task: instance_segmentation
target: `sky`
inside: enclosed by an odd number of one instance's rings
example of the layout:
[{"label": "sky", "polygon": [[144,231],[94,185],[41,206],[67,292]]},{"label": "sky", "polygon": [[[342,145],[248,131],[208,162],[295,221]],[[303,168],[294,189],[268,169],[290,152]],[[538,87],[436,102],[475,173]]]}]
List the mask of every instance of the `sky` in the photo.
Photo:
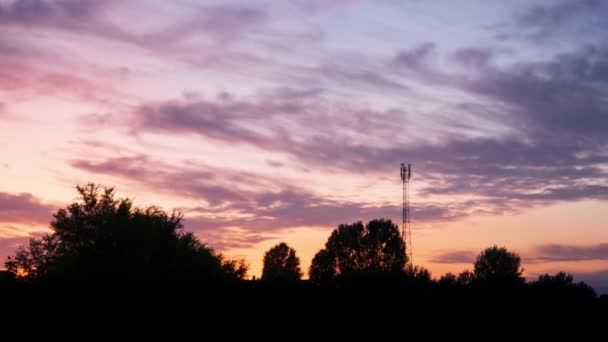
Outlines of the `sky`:
[{"label": "sky", "polygon": [[185,229],[228,257],[245,257],[251,266],[249,276],[260,276],[264,251],[283,240],[296,249],[305,272],[337,224],[382,217],[401,221],[400,163],[411,163],[412,238],[414,263],[428,268],[434,276],[469,269],[480,250],[496,244],[520,253],[528,280],[546,272],[568,271],[608,294],[608,45],[608,3],[600,0],[512,1],[335,0],[230,1],[0,0],[0,258],[4,258],[31,237],[47,232],[52,212],[76,199],[75,185],[91,182],[115,187],[119,196],[132,198],[138,206],[158,205],[167,210],[180,209],[185,215]]}]

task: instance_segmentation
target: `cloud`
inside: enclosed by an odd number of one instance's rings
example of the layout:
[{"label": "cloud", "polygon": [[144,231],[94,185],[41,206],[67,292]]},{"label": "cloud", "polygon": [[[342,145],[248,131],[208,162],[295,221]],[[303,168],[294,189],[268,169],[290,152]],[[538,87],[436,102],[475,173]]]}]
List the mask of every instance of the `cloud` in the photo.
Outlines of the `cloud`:
[{"label": "cloud", "polygon": [[274,168],[280,168],[284,166],[284,163],[278,161],[270,160],[266,160],[266,163],[270,166]]},{"label": "cloud", "polygon": [[[608,112],[604,104],[605,90],[608,83],[608,73],[604,72],[608,63],[608,54],[602,49],[589,48],[573,53],[560,55],[545,62],[521,62],[509,68],[488,68],[472,81],[465,81],[465,88],[476,94],[484,96],[502,106],[506,116],[497,115],[496,119],[511,127],[517,128],[517,132],[501,137],[474,139],[450,138],[442,144],[415,147],[403,155],[412,156],[417,168],[427,173],[437,173],[439,182],[422,191],[431,194],[468,193],[529,203],[545,204],[560,200],[575,200],[589,198],[606,199],[608,194],[605,165],[608,161],[605,151],[608,146]],[[433,162],[420,163],[425,155],[434,156]],[[382,154],[360,149],[360,153],[378,156]]]},{"label": "cloud", "polygon": [[135,179],[147,176],[148,172],[144,167],[148,162],[148,158],[140,155],[141,156],[129,157],[120,157],[109,159],[105,161],[97,163],[85,160],[76,160],[71,163],[73,167],[95,173],[102,173],[122,176]]},{"label": "cloud", "polygon": [[[7,26],[6,30],[7,34],[0,36],[0,58],[2,62],[0,66],[0,90],[14,96],[12,100],[17,102],[21,98],[29,99],[61,95],[97,105],[104,105],[114,107],[124,99],[126,95],[116,88],[110,86],[115,79],[119,78],[124,81],[124,76],[120,76],[116,71],[97,66],[79,64],[78,61],[70,60],[71,54],[58,54],[54,51],[44,48],[44,44],[36,42],[37,36],[33,35],[25,35],[20,39],[15,39],[16,36],[21,36],[21,31]],[[4,29],[2,24],[0,21],[0,29]]]},{"label": "cloud", "polygon": [[331,9],[342,8],[351,6],[361,2],[361,0],[289,0],[289,2],[298,8],[302,9],[306,11],[314,12]]},{"label": "cloud", "polygon": [[276,237],[278,236],[267,233],[262,233],[250,232],[244,229],[228,227],[229,228],[211,229],[198,229],[207,225],[204,220],[200,221],[195,218],[186,218],[184,222],[188,230],[197,232],[204,242],[213,248],[223,251],[233,249],[248,248],[265,241],[278,238]]},{"label": "cloud", "polygon": [[585,35],[595,35],[601,33],[605,33],[608,28],[608,21],[605,16],[608,6],[605,1],[597,0],[567,0],[553,2],[549,4],[536,5],[532,6],[527,9],[516,14],[516,24],[527,31],[529,37],[535,41],[545,41],[558,35],[568,33],[582,36]]},{"label": "cloud", "polygon": [[[227,246],[233,243],[227,237],[234,228],[238,228],[241,236],[235,240],[239,247],[248,247],[264,240],[274,238],[270,233],[301,227],[334,228],[343,223],[349,223],[359,220],[366,221],[376,218],[395,218],[400,213],[401,207],[392,205],[378,205],[356,202],[344,202],[328,199],[304,192],[297,192],[293,190],[288,190],[273,193],[269,192],[256,194],[249,201],[230,203],[224,210],[237,214],[237,217],[199,216],[203,214],[214,214],[213,210],[198,208],[186,212],[185,226],[190,230],[197,232],[206,239],[214,240],[210,237],[225,236],[217,241]],[[418,223],[439,222],[444,222],[465,216],[467,213],[457,213],[447,207],[438,210],[439,205],[417,205],[413,210],[413,215]]]},{"label": "cloud", "polygon": [[469,67],[474,67],[478,68],[485,67],[491,62],[494,56],[494,52],[489,48],[470,47],[466,48],[462,48],[458,49],[450,56],[452,60],[462,65]]},{"label": "cloud", "polygon": [[[103,13],[114,4],[119,4],[114,0],[16,0],[11,2],[0,3],[0,27],[12,28],[22,28],[43,30],[50,29],[99,37],[124,41],[132,40],[131,36],[125,31],[105,21]],[[18,44],[24,49],[32,49],[25,41]]]},{"label": "cloud", "polygon": [[364,92],[377,91],[389,91],[395,93],[402,93],[410,89],[400,81],[372,67],[367,67],[359,65],[346,65],[348,66],[333,64],[322,66],[313,71],[329,83],[334,84],[339,87],[348,87],[353,91],[360,91]]},{"label": "cloud", "polygon": [[[8,33],[0,38],[0,55],[25,56],[26,60],[16,60],[14,64],[19,66],[22,72],[6,65],[0,67],[1,82],[16,88],[25,88],[36,84],[30,81],[20,84],[19,80],[33,71],[37,74],[46,74],[45,70],[57,69],[44,65],[84,68],[77,60],[70,60],[73,54],[57,54],[36,41],[41,37],[51,36],[55,39],[77,42],[84,48],[96,45],[124,50],[131,49],[131,54],[141,53],[143,49],[150,57],[183,62],[199,67],[224,66],[233,63],[258,63],[262,60],[252,52],[237,51],[227,46],[247,36],[266,35],[267,12],[262,6],[251,7],[235,5],[207,6],[191,3],[165,5],[161,2],[124,2],[112,0],[18,0],[0,3],[0,27]],[[80,70],[77,77],[71,68],[63,77],[82,79],[85,72],[100,80],[99,70]],[[156,17],[154,10],[167,12],[179,18],[166,25]],[[134,15],[141,17],[136,30],[126,18]],[[145,5],[145,12],[140,9],[134,10],[137,5]],[[106,78],[111,71],[101,70]],[[262,44],[263,39],[256,39],[257,43]],[[86,67],[93,68],[92,62]],[[193,38],[197,40],[196,44],[192,43]],[[81,48],[76,53],[83,53]],[[17,36],[24,38],[16,40]]]},{"label": "cloud", "polygon": [[589,14],[594,12],[603,7],[603,1],[599,0],[569,0],[565,1],[557,1],[549,5],[536,5],[530,8],[519,15],[519,23],[526,25],[557,26],[562,25],[582,14]]},{"label": "cloud", "polygon": [[[206,202],[206,205],[190,208],[182,208],[186,216],[185,222],[187,229],[197,232],[205,238],[218,236],[219,232],[231,232],[236,228],[249,238],[238,239],[240,246],[250,239],[253,244],[264,240],[269,233],[293,228],[308,227],[333,228],[340,224],[357,220],[368,220],[380,217],[391,218],[398,217],[401,210],[400,206],[389,204],[379,204],[338,200],[315,194],[278,179],[272,179],[251,173],[217,169],[201,165],[194,167],[172,166],[140,156],[119,157],[97,162],[78,160],[72,162],[73,167],[92,173],[110,175],[181,197]],[[470,204],[450,203],[443,204],[425,203],[414,206],[411,211],[417,222],[443,222],[460,218],[469,214]],[[227,239],[222,239],[222,244],[228,244]]]},{"label": "cloud", "polygon": [[0,192],[0,222],[16,224],[43,225],[51,221],[54,207],[43,203],[38,199],[32,195],[27,193],[17,194],[4,193]]},{"label": "cloud", "polygon": [[253,131],[244,124],[246,120],[254,120],[262,116],[266,113],[270,115],[289,114],[300,110],[296,104],[283,106],[279,103],[270,103],[260,104],[220,99],[216,102],[202,100],[194,102],[184,102],[174,101],[155,104],[149,104],[141,106],[134,117],[133,127],[137,131],[168,132],[173,134],[178,133],[193,133],[220,140],[230,141],[234,143],[247,143],[259,146],[268,146],[274,143],[276,138],[268,137]]},{"label": "cloud", "polygon": [[550,244],[538,246],[535,249],[535,255],[534,260],[541,262],[559,262],[580,261],[603,260],[608,260],[608,243],[600,243],[600,244],[584,246],[572,245]]},{"label": "cloud", "polygon": [[[244,97],[228,93],[216,98],[197,96],[177,100],[141,102],[129,116],[127,127],[138,139],[149,132],[170,136],[189,134],[221,146],[245,146],[278,154],[321,172],[353,172],[378,178],[393,173],[402,159],[413,162],[420,197],[430,201],[417,211],[421,220],[448,219],[473,213],[498,213],[565,201],[608,199],[607,171],[608,115],[605,102],[608,79],[608,52],[601,42],[567,53],[533,61],[519,60],[511,65],[495,63],[496,48],[488,46],[458,48],[447,61],[478,71],[472,74],[450,74],[437,68],[440,46],[432,41],[399,50],[393,57],[380,60],[347,52],[339,55],[327,52],[340,63],[321,61],[307,55],[312,49],[298,50],[299,35],[272,30],[273,14],[268,8],[233,5],[209,6],[187,3],[182,6],[167,5],[176,16],[159,26],[157,21],[140,20],[142,27],[133,28],[119,18],[128,5],[114,1],[45,1],[23,0],[1,3],[0,26],[11,33],[0,37],[0,89],[28,89],[45,94],[78,93],[88,101],[117,88],[83,76],[76,66],[73,74],[49,71],[40,61],[59,65],[62,59],[36,46],[35,40],[10,38],[30,30],[78,44],[70,34],[78,32],[78,39],[146,51],[160,57],[185,61],[214,72],[248,73],[282,83],[269,93],[259,92]],[[173,167],[158,163],[146,156],[133,154],[101,160],[73,159],[73,167],[92,173],[102,173],[133,180],[144,179],[164,191],[205,199],[214,215],[227,205],[241,216],[215,218],[222,224],[239,221],[261,228],[265,224],[276,227],[302,221],[295,208],[304,208],[302,213],[310,216],[309,225],[326,220],[332,224],[350,216],[380,215],[395,210],[391,205],[337,201],[250,174],[255,190],[235,190],[229,185],[236,175],[218,176],[221,171],[207,168]],[[551,27],[585,24],[579,17],[593,16],[606,6],[601,1],[562,2],[534,7],[517,17],[523,28],[532,32]],[[126,121],[97,115],[81,121],[87,126],[122,127]],[[476,199],[436,205],[434,196],[467,195]],[[305,2],[312,8],[348,6],[355,1]],[[265,213],[253,219],[244,216],[249,208]],[[430,84],[432,99],[417,97]],[[265,207],[265,198],[273,198],[281,205]],[[141,13],[147,20],[157,4],[145,4],[152,9]],[[284,46],[287,50],[259,49],[263,46]],[[281,167],[280,162],[268,160],[270,166]],[[122,99],[112,94],[102,100]],[[122,108],[113,115],[125,117]],[[297,52],[295,60],[286,51]]]},{"label": "cloud", "polygon": [[267,13],[259,7],[215,6],[217,7],[206,7],[203,9],[204,17],[203,21],[197,21],[197,31],[202,32],[211,32],[219,39],[225,39],[234,38],[243,34],[249,29],[264,22],[267,17]]},{"label": "cloud", "polygon": [[412,69],[423,69],[428,67],[430,62],[436,57],[437,47],[434,43],[430,42],[426,42],[419,45],[411,49],[402,51],[397,54],[394,61],[396,65]]},{"label": "cloud", "polygon": [[[608,160],[605,150],[608,144],[608,114],[605,109],[601,84],[608,82],[607,54],[595,48],[589,55],[581,52],[560,56],[542,63],[521,63],[502,69],[488,66],[474,78],[457,81],[465,89],[489,102],[478,104],[461,103],[460,108],[472,119],[469,129],[475,130],[475,124],[482,120],[505,125],[513,132],[477,137],[451,133],[447,130],[450,125],[462,130],[468,127],[466,122],[441,117],[433,121],[434,127],[447,127],[440,141],[429,142],[421,138],[407,143],[396,139],[389,142],[373,140],[374,137],[400,137],[409,135],[395,123],[408,117],[408,113],[395,109],[380,111],[361,110],[353,106],[336,104],[333,110],[343,115],[332,115],[322,97],[316,92],[299,91],[303,96],[281,96],[282,91],[245,101],[228,96],[212,100],[205,99],[144,104],[137,109],[132,122],[133,131],[143,133],[149,131],[168,135],[191,133],[214,139],[219,143],[251,145],[263,150],[285,153],[305,164],[326,170],[357,170],[361,173],[383,174],[392,170],[396,162],[405,158],[415,164],[416,176],[430,185],[419,190],[424,196],[462,194],[481,196],[488,212],[497,212],[565,201],[608,198],[607,172],[603,166]],[[485,63],[486,56],[470,49],[461,51],[460,57]],[[423,131],[425,127],[411,127],[412,136]]]},{"label": "cloud", "polygon": [[438,253],[433,256],[429,261],[433,263],[450,264],[473,264],[478,256],[479,252],[472,251],[468,250],[462,250],[458,251],[447,251]]},{"label": "cloud", "polygon": [[30,236],[35,236],[40,234],[40,229],[35,226],[46,226],[53,219],[52,214],[56,207],[44,203],[32,195],[27,193],[15,194],[0,192],[0,270],[4,266],[3,261],[20,245],[26,245]]},{"label": "cloud", "polygon": [[[248,144],[264,149],[299,155],[309,153],[304,150],[316,141],[332,142],[327,140],[329,136],[344,138],[353,133],[359,133],[364,130],[369,134],[397,134],[400,130],[390,121],[404,115],[400,110],[375,111],[355,108],[340,104],[330,105],[327,100],[318,97],[318,91],[304,90],[287,92],[282,88],[268,95],[261,95],[251,100],[242,100],[235,98],[229,94],[225,94],[217,99],[177,100],[143,104],[137,108],[130,123],[132,130],[137,133],[153,132],[168,135],[190,133],[232,144]],[[300,127],[298,131],[294,132],[294,127]],[[341,112],[346,115],[335,115]],[[299,143],[295,140],[304,141]]]},{"label": "cloud", "polygon": [[[251,39],[265,33],[269,13],[264,5],[250,6],[233,4],[211,5],[203,5],[192,3],[183,6],[176,6],[172,9],[182,12],[182,18],[168,26],[160,28],[150,27],[146,33],[139,35],[129,35],[125,40],[129,43],[145,48],[155,52],[183,59],[189,59],[197,55],[199,60],[204,59],[205,55],[209,54],[209,58],[234,57],[238,54],[230,54],[227,47],[247,37]],[[209,49],[220,53],[210,53],[205,50],[205,54],[201,54],[201,49],[193,50],[188,41],[193,38],[199,38],[203,36],[212,41],[203,43]]]},{"label": "cloud", "polygon": [[0,3],[0,23],[20,23],[29,25],[36,24],[48,24],[52,23],[57,24],[62,21],[78,19],[85,19],[93,15],[96,9],[108,2],[103,0],[58,0],[54,1],[38,0],[17,0],[15,1]]},{"label": "cloud", "polygon": [[608,50],[596,48],[586,48],[575,53],[559,55],[553,59],[545,62],[520,63],[507,70],[496,70],[489,71],[469,85],[469,89],[476,93],[485,95],[512,106],[513,110],[513,117],[532,139],[554,142],[556,146],[571,143],[583,143],[606,142],[608,127],[608,112],[604,104],[605,86],[608,82]]},{"label": "cloud", "polygon": [[[105,174],[129,180],[144,182],[148,185],[153,185],[159,189],[189,197],[199,197],[204,199],[212,206],[217,206],[227,201],[232,201],[242,198],[241,192],[227,186],[220,186],[212,169],[201,169],[193,170],[173,168],[160,162],[155,162],[142,155],[112,158],[98,162],[84,160],[72,160],[71,165],[75,168],[97,174]],[[224,174],[224,183],[235,178],[235,173]]]}]

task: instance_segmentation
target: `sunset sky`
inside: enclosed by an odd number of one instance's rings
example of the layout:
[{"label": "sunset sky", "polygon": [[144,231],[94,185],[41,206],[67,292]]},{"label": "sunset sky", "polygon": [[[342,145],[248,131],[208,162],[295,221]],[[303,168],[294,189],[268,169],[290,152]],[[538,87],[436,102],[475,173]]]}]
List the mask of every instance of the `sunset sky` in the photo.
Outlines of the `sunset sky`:
[{"label": "sunset sky", "polygon": [[543,272],[567,271],[608,294],[608,2],[597,0],[536,1],[310,0],[236,1],[0,0],[0,256],[2,260],[27,239],[46,231],[53,211],[75,199],[74,185],[92,182],[116,187],[118,195],[133,198],[138,206],[156,205],[184,211],[186,229],[229,257],[245,257],[251,265],[250,276],[259,275],[264,251],[283,240],[296,249],[305,270],[337,224],[383,217],[399,222],[401,215],[399,165],[411,162],[413,253],[415,264],[427,267],[436,276],[469,268],[480,250],[497,243],[521,254],[528,280]]}]

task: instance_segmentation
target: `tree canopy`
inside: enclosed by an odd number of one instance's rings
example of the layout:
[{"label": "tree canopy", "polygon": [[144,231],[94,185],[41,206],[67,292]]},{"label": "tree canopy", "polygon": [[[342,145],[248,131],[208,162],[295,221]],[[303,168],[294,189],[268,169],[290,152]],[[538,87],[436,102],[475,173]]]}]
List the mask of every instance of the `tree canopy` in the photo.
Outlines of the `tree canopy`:
[{"label": "tree canopy", "polygon": [[315,255],[309,271],[310,279],[316,283],[323,283],[334,280],[340,277],[356,277],[374,275],[404,274],[408,259],[406,253],[405,244],[400,235],[398,227],[389,220],[380,219],[370,221],[365,225],[361,222],[340,225],[330,236],[324,248]]},{"label": "tree canopy", "polygon": [[474,265],[474,280],[479,283],[487,285],[498,286],[506,286],[519,285],[523,284],[525,280],[523,276],[523,268],[521,268],[521,259],[516,253],[508,251],[505,247],[499,247],[495,245],[482,251],[478,257]]},{"label": "tree canopy", "polygon": [[287,245],[288,244],[282,242],[273,247],[264,254],[263,265],[262,280],[269,281],[293,281],[300,280],[302,275],[300,267],[300,261],[296,254],[295,250]]},{"label": "tree canopy", "polygon": [[21,246],[13,257],[9,257],[5,264],[8,270],[19,278],[28,280],[49,279],[113,277],[147,279],[169,279],[192,278],[214,280],[239,279],[245,276],[247,266],[241,261],[229,260],[204,245],[192,234],[183,231],[182,216],[179,212],[168,213],[156,207],[136,208],[130,199],[117,199],[113,188],[101,188],[93,183],[83,187],[77,186],[79,200],[56,212],[50,226],[52,232],[39,239],[32,238],[28,247]]}]

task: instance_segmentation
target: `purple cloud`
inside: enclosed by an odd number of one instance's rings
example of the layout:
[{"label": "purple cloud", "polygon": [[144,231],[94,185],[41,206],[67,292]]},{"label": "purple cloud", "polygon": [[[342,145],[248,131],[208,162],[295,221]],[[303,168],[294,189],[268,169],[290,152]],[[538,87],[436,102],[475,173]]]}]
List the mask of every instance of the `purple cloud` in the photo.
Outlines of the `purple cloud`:
[{"label": "purple cloud", "polygon": [[[208,205],[192,208],[182,208],[186,215],[185,225],[188,229],[200,233],[202,237],[217,236],[218,231],[232,232],[233,227],[238,227],[247,239],[240,239],[238,244],[243,245],[250,237],[253,244],[269,238],[266,233],[279,230],[306,226],[333,228],[339,224],[359,220],[367,220],[380,217],[394,218],[399,216],[401,207],[390,204],[376,204],[335,200],[320,196],[274,179],[266,179],[258,175],[213,169],[202,166],[190,170],[177,167],[171,167],[140,156],[130,157],[121,157],[100,162],[92,162],[79,160],[72,162],[72,166],[93,173],[116,176],[133,182],[137,182],[144,186],[183,197],[206,201]],[[451,203],[440,205],[435,203],[415,204],[412,213],[417,222],[443,222],[464,217],[470,213],[470,203]],[[257,186],[252,190],[243,190],[241,186],[245,183],[249,186]]]},{"label": "purple cloud", "polygon": [[[75,160],[70,163],[73,167],[93,173],[110,175],[130,180],[144,182],[148,185],[153,185],[161,190],[179,194],[183,196],[204,198],[212,206],[217,206],[227,201],[234,201],[242,198],[242,193],[227,186],[218,185],[214,172],[210,170],[181,170],[173,169],[162,163],[155,163],[144,156],[138,155],[130,157],[118,157],[99,162],[95,162],[84,160]],[[234,180],[235,174],[229,174],[223,181]]]},{"label": "purple cloud", "polygon": [[269,115],[288,114],[299,111],[299,107],[295,104],[288,104],[284,105],[275,103],[259,104],[220,99],[216,102],[202,100],[195,102],[168,102],[143,106],[139,108],[135,116],[133,125],[135,130],[179,133],[194,133],[221,140],[253,144],[260,146],[269,146],[276,141],[271,137],[266,137],[249,129],[238,121],[251,120],[268,113]]},{"label": "purple cloud", "polygon": [[59,0],[55,1],[35,0],[16,0],[16,1],[0,4],[0,22],[31,24],[47,24],[51,22],[56,22],[75,19],[85,19],[96,13],[94,11],[109,1],[99,0]]},{"label": "purple cloud", "polygon": [[99,163],[83,160],[76,160],[71,163],[73,167],[95,173],[103,173],[121,176],[131,178],[139,178],[149,175],[145,167],[148,163],[148,158],[144,156],[136,156],[134,157],[119,157],[107,160]]},{"label": "purple cloud", "polygon": [[322,77],[329,80],[333,83],[340,87],[349,87],[354,90],[369,91],[376,91],[380,90],[389,91],[397,93],[401,93],[410,89],[407,86],[399,81],[371,68],[365,68],[357,67],[347,68],[337,65],[321,66],[316,72]]},{"label": "purple cloud", "polygon": [[[290,4],[294,5],[295,7],[305,11],[315,13],[315,12],[338,9],[340,10],[360,3],[364,0],[289,0]],[[381,1],[376,0],[377,3]]]},{"label": "purple cloud", "polygon": [[52,206],[43,203],[32,195],[26,193],[18,194],[0,193],[0,222],[9,223],[18,223],[34,225],[41,225],[46,224],[52,220],[52,213],[54,209]]},{"label": "purple cloud", "polygon": [[459,251],[452,251],[442,252],[438,253],[431,258],[430,262],[434,263],[449,264],[473,264],[477,257],[480,252],[478,251],[464,250]]},{"label": "purple cloud", "polygon": [[[604,181],[608,175],[601,165],[608,162],[608,157],[603,152],[607,144],[608,118],[603,101],[602,82],[608,82],[607,54],[599,49],[590,54],[579,53],[559,56],[543,63],[521,63],[505,69],[487,68],[474,79],[459,83],[471,92],[506,106],[508,113],[488,105],[461,105],[462,110],[489,120],[499,120],[518,130],[517,134],[495,137],[474,138],[448,135],[440,142],[429,143],[420,140],[414,144],[403,145],[395,142],[385,147],[346,138],[362,131],[371,136],[397,136],[403,132],[393,122],[405,116],[404,112],[395,109],[382,112],[359,111],[346,107],[338,109],[344,114],[356,119],[344,121],[325,115],[327,108],[314,92],[302,97],[261,97],[252,101],[240,101],[230,97],[216,100],[182,101],[143,105],[136,112],[133,127],[136,132],[154,131],[169,135],[188,132],[232,144],[236,143],[252,145],[262,149],[289,154],[308,165],[331,170],[357,170],[363,173],[386,173],[395,168],[395,162],[406,158],[414,163],[418,176],[433,185],[421,190],[421,195],[473,194],[485,197],[488,213],[568,200],[607,199],[608,185]],[[289,133],[293,125],[304,127],[315,133],[296,137]],[[434,121],[437,126],[463,125],[448,118]],[[475,55],[478,63],[485,61],[485,55],[469,50],[462,55]],[[410,56],[425,56],[430,48],[426,47]],[[265,133],[252,129],[256,125],[265,127]]]},{"label": "purple cloud", "polygon": [[470,48],[462,48],[457,50],[451,55],[451,59],[456,62],[463,65],[468,67],[481,68],[486,67],[492,60],[494,56],[494,52],[488,48],[468,47]]},{"label": "purple cloud", "polygon": [[608,243],[601,243],[596,245],[580,246],[572,245],[550,244],[538,246],[535,250],[536,255],[534,259],[540,262],[551,262],[574,261],[608,260]]},{"label": "purple cloud", "polygon": [[536,41],[544,41],[560,33],[567,32],[574,33],[577,35],[584,35],[605,33],[608,28],[608,21],[605,14],[608,9],[608,5],[603,1],[599,0],[567,0],[533,6],[524,11],[520,12],[516,15],[516,23],[518,26],[528,30],[531,38]]},{"label": "purple cloud", "polygon": [[426,42],[408,50],[404,50],[398,53],[395,58],[394,63],[399,66],[406,67],[412,69],[424,69],[428,67],[428,65],[433,59],[436,55],[437,51],[437,47],[434,43]]},{"label": "purple cloud", "polygon": [[513,119],[533,138],[551,142],[558,146],[568,144],[557,139],[584,143],[605,142],[608,130],[608,113],[603,100],[605,93],[602,86],[608,84],[608,50],[589,48],[576,53],[560,55],[554,59],[543,63],[519,63],[509,70],[491,70],[468,86],[473,92],[491,97],[499,101],[510,104],[514,107]]},{"label": "purple cloud", "polygon": [[[393,58],[375,59],[348,52],[339,55],[337,64],[306,57],[310,50],[299,52],[297,44],[306,38],[270,28],[274,13],[266,8],[234,5],[204,6],[187,3],[181,17],[160,27],[153,25],[134,31],[109,20],[108,13],[115,13],[125,4],[113,1],[49,1],[21,0],[0,4],[0,26],[12,33],[0,38],[0,89],[28,88],[45,95],[81,93],[88,101],[116,87],[96,87],[96,82],[64,73],[36,71],[29,67],[43,60],[56,61],[26,40],[12,39],[26,27],[39,33],[72,33],[139,48],[158,56],[187,62],[221,72],[237,70],[264,78],[263,82],[280,80],[281,86],[270,93],[258,92],[243,98],[229,94],[213,99],[195,96],[180,100],[143,103],[129,117],[128,128],[137,135],[152,132],[169,136],[189,134],[220,144],[246,146],[282,154],[308,167],[327,172],[356,171],[373,177],[390,175],[402,159],[414,163],[416,178],[429,185],[418,189],[422,197],[465,194],[478,197],[474,209],[463,209],[470,202],[450,203],[440,206],[432,203],[417,209],[420,220],[447,219],[472,212],[497,213],[565,201],[608,198],[607,182],[608,114],[605,103],[608,80],[608,53],[600,40],[580,50],[533,61],[519,60],[511,65],[494,63],[495,46],[456,49],[447,61],[476,69],[474,75],[452,74],[439,70],[433,62],[439,58],[441,43],[428,42],[399,51]],[[234,191],[229,185],[231,175],[218,177],[218,170],[168,167],[140,155],[99,160],[74,159],[72,166],[93,173],[109,174],[127,179],[145,179],[157,188],[185,196],[207,199],[211,213],[225,205],[240,213],[258,209],[263,215],[244,222],[260,229],[265,224],[277,227],[303,222],[314,224],[327,220],[332,225],[352,216],[379,215],[395,210],[392,206],[333,201],[285,184],[274,184],[253,174],[247,175],[260,191]],[[601,1],[566,1],[535,7],[517,17],[523,30],[538,31],[560,26],[582,24],[581,18],[605,12]],[[419,84],[436,87],[440,95],[427,101],[416,97]],[[107,116],[89,116],[86,125],[119,125]],[[351,1],[305,2],[312,7],[347,5]],[[447,111],[439,116],[416,108],[436,105],[446,103],[436,111]],[[481,120],[502,133],[487,134]],[[296,208],[312,218],[295,216]],[[296,50],[301,58],[282,55]],[[280,163],[269,159],[268,165],[281,168]],[[229,218],[217,218],[217,223],[228,224]],[[270,198],[281,205],[266,205]],[[415,122],[424,116],[428,122]]]},{"label": "purple cloud", "polygon": [[[51,30],[55,36],[76,34],[80,37],[93,38],[100,38],[107,42],[130,46],[145,50],[157,57],[179,61],[200,67],[207,67],[233,63],[260,63],[261,59],[250,53],[225,49],[227,45],[255,32],[261,35],[267,34],[265,26],[267,14],[264,8],[233,5],[207,6],[192,4],[173,7],[177,11],[185,11],[183,17],[167,26],[156,26],[155,21],[141,20],[146,28],[138,33],[111,20],[111,14],[120,14],[130,9],[126,3],[113,0],[59,0],[55,1],[35,0],[18,0],[13,2],[0,3],[0,27],[5,28],[14,36],[22,34],[24,29],[44,34]],[[39,47],[25,40],[10,40],[16,47],[30,56],[38,56]],[[201,46],[194,47],[187,42],[194,37],[203,37],[209,38],[210,42],[205,42],[205,53],[201,53]],[[55,64],[67,59],[60,55],[52,55],[40,60],[54,60]],[[146,8],[155,9],[160,3],[146,2]],[[143,18],[153,12],[145,11],[137,14]],[[3,47],[3,36],[0,40],[0,55]]]},{"label": "purple cloud", "polygon": [[208,7],[203,9],[204,18],[199,27],[200,31],[205,32],[212,31],[217,38],[226,39],[233,38],[242,34],[247,30],[263,22],[267,17],[267,13],[259,8],[251,7],[244,7],[218,6],[216,7]]},{"label": "purple cloud", "polygon": [[278,161],[270,160],[266,160],[266,163],[270,166],[274,168],[279,168],[284,166],[284,163]]},{"label": "purple cloud", "polygon": [[532,7],[520,15],[519,20],[519,24],[530,25],[536,25],[557,26],[562,25],[573,18],[579,15],[593,13],[604,6],[604,2],[600,0],[569,0],[565,1],[559,1],[549,5],[537,5]]},{"label": "purple cloud", "polygon": [[191,231],[197,232],[203,242],[207,244],[211,247],[220,250],[225,250],[241,248],[249,248],[259,243],[272,239],[276,239],[278,237],[272,234],[264,233],[250,232],[246,230],[226,228],[210,229],[206,228],[200,229],[202,227],[207,227],[208,223],[207,220],[195,218],[185,218],[184,223],[188,230]]}]

